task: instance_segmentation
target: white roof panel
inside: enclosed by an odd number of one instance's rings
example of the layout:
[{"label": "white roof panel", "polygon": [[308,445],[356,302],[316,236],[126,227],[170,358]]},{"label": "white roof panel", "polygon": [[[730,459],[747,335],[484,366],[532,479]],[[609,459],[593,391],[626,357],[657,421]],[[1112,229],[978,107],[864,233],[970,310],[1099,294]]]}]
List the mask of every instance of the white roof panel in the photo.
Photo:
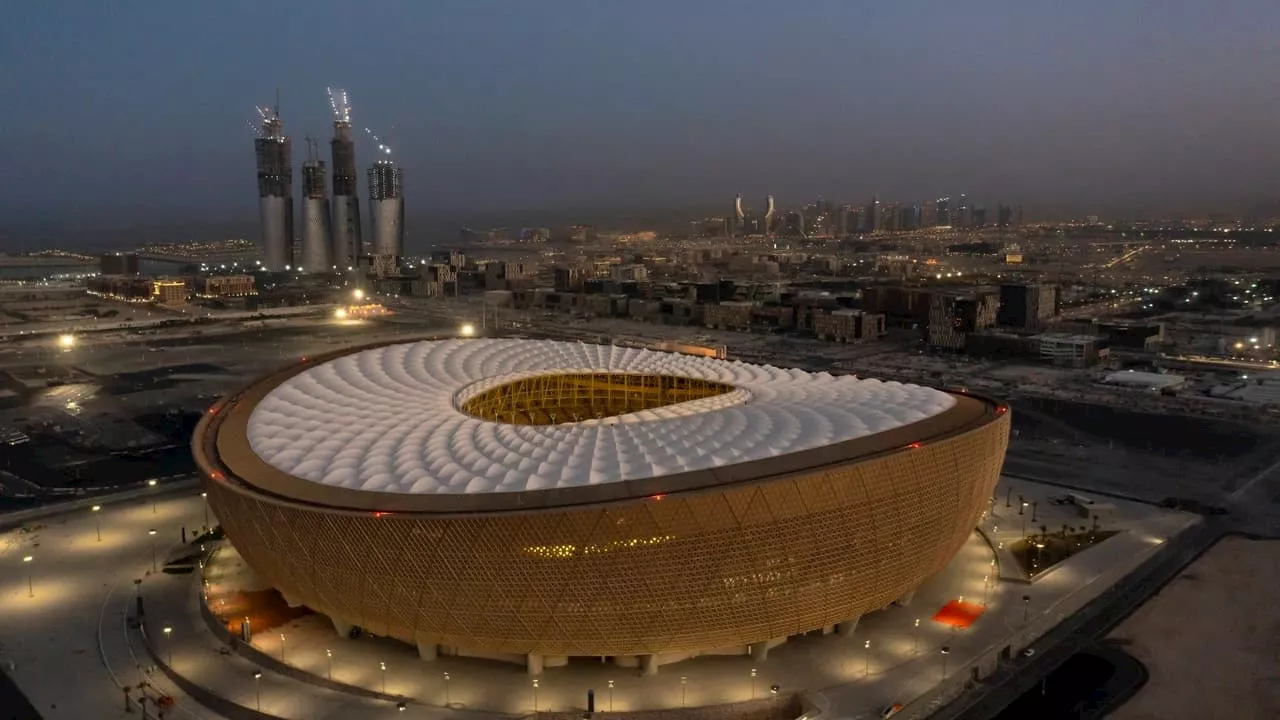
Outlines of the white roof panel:
[{"label": "white roof panel", "polygon": [[[892,429],[939,414],[956,404],[952,395],[926,387],[630,348],[544,340],[478,339],[416,342],[366,349],[302,371],[269,392],[250,413],[247,437],[256,455],[276,469],[316,483],[365,491],[412,494],[506,492],[579,486],[646,478],[746,462],[819,447]],[[600,420],[541,426],[514,425],[482,420],[457,409],[467,398],[497,385],[538,374],[577,372],[657,373],[725,382],[737,389],[721,395]]]}]

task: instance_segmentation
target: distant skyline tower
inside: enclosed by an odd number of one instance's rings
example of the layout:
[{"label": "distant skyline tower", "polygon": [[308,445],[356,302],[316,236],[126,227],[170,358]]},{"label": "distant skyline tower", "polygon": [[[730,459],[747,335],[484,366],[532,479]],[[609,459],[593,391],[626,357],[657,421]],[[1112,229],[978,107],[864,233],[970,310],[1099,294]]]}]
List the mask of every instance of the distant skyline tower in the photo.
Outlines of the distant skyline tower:
[{"label": "distant skyline tower", "polygon": [[746,211],[743,202],[742,194],[738,193],[735,198],[733,208],[731,236],[738,236],[743,230],[745,225],[746,215]]},{"label": "distant skyline tower", "polygon": [[355,267],[364,251],[354,144],[351,135],[351,108],[346,90],[329,88],[328,93],[334,117],[334,131],[331,143],[333,182],[332,220],[333,262],[340,266]]},{"label": "distant skyline tower", "polygon": [[371,253],[376,257],[400,259],[404,253],[404,201],[402,191],[402,170],[391,158],[391,148],[366,129],[377,143],[379,158],[367,172],[373,240]]},{"label": "distant skyline tower", "polygon": [[776,211],[774,195],[767,195],[761,231],[767,237],[771,232],[773,220]]},{"label": "distant skyline tower", "polygon": [[256,136],[254,144],[256,161],[260,211],[262,267],[268,271],[279,272],[290,268],[293,263],[293,244],[294,238],[291,153],[291,142],[283,133],[283,126],[279,116],[278,99],[275,108],[258,107],[259,121],[255,126]]},{"label": "distant skyline tower", "polygon": [[330,208],[326,190],[326,173],[325,164],[318,156],[318,144],[310,136],[306,140],[309,156],[302,166],[303,202],[302,269],[308,273],[327,273],[333,271],[332,239],[330,233]]}]

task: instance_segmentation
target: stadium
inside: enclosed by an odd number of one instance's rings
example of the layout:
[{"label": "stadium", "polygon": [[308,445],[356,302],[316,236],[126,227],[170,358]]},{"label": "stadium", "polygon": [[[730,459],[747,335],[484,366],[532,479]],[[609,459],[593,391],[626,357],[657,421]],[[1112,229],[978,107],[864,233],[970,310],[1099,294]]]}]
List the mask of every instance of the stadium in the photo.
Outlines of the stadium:
[{"label": "stadium", "polygon": [[545,340],[448,338],[365,346],[309,358],[258,380],[211,408],[196,430],[192,445],[214,510],[229,539],[250,567],[287,600],[328,616],[339,633],[362,631],[414,644],[425,659],[443,653],[524,663],[534,673],[581,655],[647,670],[703,653],[759,656],[788,638],[816,630],[851,629],[860,617],[903,598],[952,559],[969,537],[994,492],[1009,438],[1008,406],[986,398],[897,383],[776,368],[644,349]]}]

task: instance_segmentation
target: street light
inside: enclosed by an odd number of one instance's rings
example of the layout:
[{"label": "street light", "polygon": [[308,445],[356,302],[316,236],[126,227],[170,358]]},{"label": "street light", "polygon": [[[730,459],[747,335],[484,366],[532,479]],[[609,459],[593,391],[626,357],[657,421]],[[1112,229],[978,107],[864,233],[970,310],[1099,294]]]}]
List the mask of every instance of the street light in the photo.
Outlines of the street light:
[{"label": "street light", "polygon": [[401,713],[405,712],[407,708],[407,702],[402,700],[397,702],[397,712]]},{"label": "street light", "polygon": [[538,696],[539,680],[535,678],[532,681],[533,704],[535,715],[538,711]]},{"label": "street light", "polygon": [[463,337],[472,337],[475,335],[476,331],[474,324],[470,323],[465,323],[459,327],[459,334]]},{"label": "street light", "polygon": [[353,290],[352,295],[354,299],[358,301],[364,299],[366,293],[361,289],[357,288]]},{"label": "street light", "polygon": [[94,505],[90,510],[95,513],[94,518],[95,517],[97,540],[99,543],[101,540],[100,516],[98,514],[101,510],[101,505]]},{"label": "street light", "polygon": [[751,697],[753,701],[756,697],[756,685],[757,669],[753,667],[750,671],[751,685]]},{"label": "street light", "polygon": [[153,574],[157,572],[156,545],[156,540],[157,530],[153,528],[148,530],[148,534],[151,536],[152,562],[152,570]]},{"label": "street light", "polygon": [[62,349],[67,350],[71,349],[76,343],[76,338],[73,334],[67,333],[59,336],[58,340],[58,344]]},{"label": "street light", "polygon": [[869,676],[869,653],[871,645],[871,640],[866,640],[864,644],[864,675]]},{"label": "street light", "polygon": [[166,625],[163,630],[166,642],[168,660],[168,664],[172,667],[172,646],[171,639],[172,627]]},{"label": "street light", "polygon": [[386,695],[386,662],[380,662],[381,679],[381,683],[382,693]]},{"label": "street light", "polygon": [[686,707],[687,691],[687,676],[681,676],[680,679],[682,701],[681,706],[682,708]]},{"label": "street light", "polygon": [[202,492],[201,496],[203,500],[203,514],[204,518],[203,527],[209,528],[208,505],[207,496],[207,492]]},{"label": "street light", "polygon": [[950,650],[949,646],[943,646],[939,649],[943,659],[942,672],[942,677],[944,681],[947,676],[947,663]]},{"label": "street light", "polygon": [[23,557],[23,563],[26,565],[27,569],[29,597],[34,598],[32,575],[31,565],[29,564],[34,560],[33,556],[29,555]]},{"label": "street light", "polygon": [[[147,482],[148,487],[154,488],[157,484],[157,480],[153,479],[149,479]],[[153,494],[153,514],[157,513],[156,499]]]},{"label": "street light", "polygon": [[450,682],[451,678],[449,672],[444,672],[443,675],[445,695],[445,707],[449,707],[451,705],[450,696]]},{"label": "street light", "polygon": [[255,681],[256,707],[257,711],[261,712],[261,705],[260,682],[262,675],[262,671],[254,671],[252,676]]},{"label": "street light", "polygon": [[280,633],[279,635],[281,642],[281,661],[283,665],[286,661],[286,636],[284,633]]},{"label": "street light", "polygon": [[609,711],[613,713],[613,698],[615,683],[613,680],[608,680],[607,684],[608,688],[609,698]]},{"label": "street light", "polygon": [[916,618],[914,621],[913,642],[913,654],[918,654],[919,636],[920,619]]},{"label": "street light", "polygon": [[326,649],[327,665],[327,677],[331,682],[332,678],[332,653],[331,649]]}]

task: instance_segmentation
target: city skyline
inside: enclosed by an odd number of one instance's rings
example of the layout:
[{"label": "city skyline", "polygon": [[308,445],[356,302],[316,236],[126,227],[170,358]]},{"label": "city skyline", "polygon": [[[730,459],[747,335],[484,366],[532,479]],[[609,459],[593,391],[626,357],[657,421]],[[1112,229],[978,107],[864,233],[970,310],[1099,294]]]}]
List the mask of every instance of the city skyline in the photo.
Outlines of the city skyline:
[{"label": "city skyline", "polygon": [[[0,84],[23,104],[12,116],[4,157],[10,180],[0,203],[8,227],[124,227],[189,222],[249,223],[256,214],[245,179],[244,110],[280,91],[283,114],[293,137],[324,137],[333,122],[324,89],[336,83],[352,90],[356,127],[376,126],[397,149],[398,163],[412,179],[408,235],[422,216],[508,209],[615,208],[620,212],[718,206],[725,194],[776,195],[782,208],[822,196],[838,204],[875,195],[912,202],[948,194],[1025,206],[1029,217],[1153,215],[1240,211],[1273,200],[1277,161],[1259,151],[1280,119],[1280,97],[1264,73],[1280,56],[1264,33],[1280,10],[1268,3],[1241,0],[1228,8],[1203,8],[1191,3],[1073,4],[1069,9],[1036,2],[1009,9],[990,2],[961,13],[939,13],[922,3],[858,9],[843,3],[725,5],[711,2],[691,8],[664,1],[629,9],[571,2],[529,9],[496,3],[440,3],[430,8],[375,6],[347,18],[344,5],[315,3],[302,15],[231,2],[212,11],[177,8],[96,11],[27,6],[19,10],[0,55],[16,71]],[[380,52],[353,52],[337,67],[324,49],[341,36]],[[275,64],[258,62],[269,41],[259,28],[280,29]],[[146,32],[163,23],[202,29],[198,36]],[[767,44],[711,41],[727,33],[731,37],[768,37]]]}]

